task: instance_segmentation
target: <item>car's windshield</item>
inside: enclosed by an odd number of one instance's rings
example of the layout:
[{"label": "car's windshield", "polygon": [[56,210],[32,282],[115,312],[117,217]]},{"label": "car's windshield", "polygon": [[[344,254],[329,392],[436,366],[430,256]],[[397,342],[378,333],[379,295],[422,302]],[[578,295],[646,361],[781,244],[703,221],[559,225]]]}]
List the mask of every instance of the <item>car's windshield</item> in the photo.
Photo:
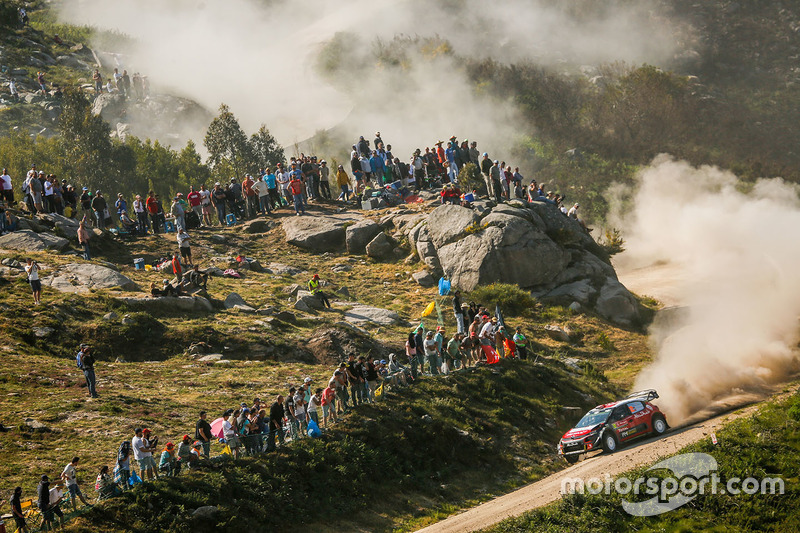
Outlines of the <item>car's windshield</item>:
[{"label": "car's windshield", "polygon": [[612,408],[597,408],[590,411],[574,426],[577,428],[590,427],[605,422],[611,414]]}]

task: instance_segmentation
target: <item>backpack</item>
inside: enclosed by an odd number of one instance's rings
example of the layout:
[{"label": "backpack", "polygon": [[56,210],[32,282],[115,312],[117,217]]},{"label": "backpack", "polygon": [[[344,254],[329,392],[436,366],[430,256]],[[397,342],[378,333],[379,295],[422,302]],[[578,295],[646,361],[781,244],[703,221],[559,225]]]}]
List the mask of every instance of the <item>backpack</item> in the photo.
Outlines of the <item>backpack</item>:
[{"label": "backpack", "polygon": [[121,443],[118,453],[117,460],[118,463],[124,461],[128,456],[130,452],[131,442],[126,440]]},{"label": "backpack", "polygon": [[83,351],[79,351],[76,356],[76,364],[78,369],[83,370]]}]

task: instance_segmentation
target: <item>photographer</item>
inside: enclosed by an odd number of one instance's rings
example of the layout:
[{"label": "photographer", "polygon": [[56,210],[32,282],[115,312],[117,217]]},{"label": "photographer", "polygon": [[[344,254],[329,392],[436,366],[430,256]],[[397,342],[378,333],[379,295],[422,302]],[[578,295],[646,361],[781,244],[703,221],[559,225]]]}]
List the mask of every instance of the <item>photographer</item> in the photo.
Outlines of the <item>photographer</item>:
[{"label": "photographer", "polygon": [[25,271],[33,293],[34,301],[34,305],[40,305],[41,289],[41,282],[38,274],[39,270],[39,266],[35,261],[27,257],[26,262]]},{"label": "photographer", "polygon": [[86,379],[87,386],[89,393],[92,398],[97,398],[99,397],[96,391],[96,378],[94,368],[95,359],[91,347],[86,344],[80,344],[80,350],[76,357],[77,367],[82,370]]}]

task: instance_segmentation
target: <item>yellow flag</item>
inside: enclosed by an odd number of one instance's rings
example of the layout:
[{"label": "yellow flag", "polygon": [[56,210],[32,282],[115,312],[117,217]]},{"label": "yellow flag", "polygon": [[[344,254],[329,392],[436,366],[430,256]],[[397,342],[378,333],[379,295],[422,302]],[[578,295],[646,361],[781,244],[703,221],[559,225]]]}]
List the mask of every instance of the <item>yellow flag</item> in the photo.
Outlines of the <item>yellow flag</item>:
[{"label": "yellow flag", "polygon": [[421,316],[426,317],[433,313],[433,310],[434,312],[436,306],[435,301],[433,301],[426,307]]},{"label": "yellow flag", "polygon": [[375,394],[376,397],[380,397],[383,393],[384,384],[383,383],[376,389]]}]

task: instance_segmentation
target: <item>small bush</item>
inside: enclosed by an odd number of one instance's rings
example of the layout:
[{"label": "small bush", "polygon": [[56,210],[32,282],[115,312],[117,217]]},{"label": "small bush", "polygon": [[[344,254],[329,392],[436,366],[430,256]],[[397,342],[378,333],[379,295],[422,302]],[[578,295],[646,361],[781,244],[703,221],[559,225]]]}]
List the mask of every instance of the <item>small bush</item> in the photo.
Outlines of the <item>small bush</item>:
[{"label": "small bush", "polygon": [[485,190],[485,185],[479,169],[474,163],[468,163],[462,167],[458,175],[458,182],[462,191],[469,192],[474,189],[480,191],[483,187]]},{"label": "small bush", "polygon": [[613,342],[608,336],[605,332],[601,332],[597,338],[598,345],[604,350],[611,352],[616,350],[616,347]]},{"label": "small bush", "polygon": [[605,230],[605,235],[603,240],[601,240],[600,244],[604,251],[610,256],[620,253],[624,251],[624,240],[621,235],[620,230],[614,228]]},{"label": "small bush", "polygon": [[481,303],[491,312],[494,305],[499,304],[502,312],[510,316],[518,316],[525,313],[535,305],[536,301],[528,292],[513,284],[494,283],[489,285],[479,287],[472,291],[469,296],[470,300]]}]

